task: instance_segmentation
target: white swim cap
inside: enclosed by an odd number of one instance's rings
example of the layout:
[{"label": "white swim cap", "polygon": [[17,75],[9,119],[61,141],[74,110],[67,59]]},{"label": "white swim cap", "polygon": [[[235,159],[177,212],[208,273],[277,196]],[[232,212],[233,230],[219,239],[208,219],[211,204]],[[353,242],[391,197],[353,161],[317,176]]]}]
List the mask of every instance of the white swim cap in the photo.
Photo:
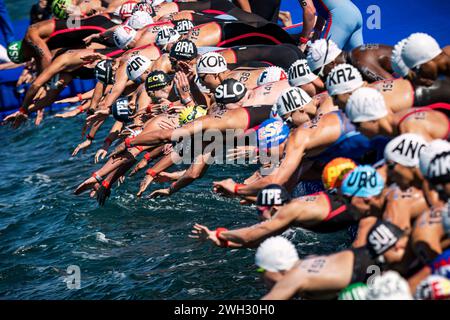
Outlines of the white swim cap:
[{"label": "white swim cap", "polygon": [[363,80],[360,72],[353,66],[349,64],[339,64],[332,69],[328,76],[326,81],[326,85],[328,92],[330,96],[347,93],[351,92],[363,86]]},{"label": "white swim cap", "polygon": [[127,64],[127,70],[126,70],[128,78],[133,81],[134,81],[138,78],[151,66],[152,62],[151,60],[146,57],[142,55],[137,55],[128,59]]},{"label": "white swim cap", "polygon": [[197,74],[217,74],[223,72],[227,70],[227,63],[224,57],[220,54],[216,52],[209,52],[204,54],[198,59],[197,64]]},{"label": "white swim cap", "polygon": [[284,271],[290,270],[299,259],[297,251],[294,245],[290,241],[285,238],[281,236],[276,236],[268,239],[261,243],[256,252],[255,258],[255,262],[258,267],[262,268],[267,271],[275,272]]},{"label": "white swim cap", "polygon": [[320,39],[312,43],[310,47],[307,56],[308,65],[313,72],[323,66],[328,64],[336,59],[336,58],[342,51],[332,40]]},{"label": "white swim cap", "polygon": [[310,83],[318,78],[318,76],[311,72],[311,70],[306,59],[299,59],[293,63],[290,67],[288,71],[288,75],[289,83],[291,86],[295,87]]},{"label": "white swim cap", "polygon": [[381,275],[374,278],[373,283],[368,285],[369,289],[366,296],[367,300],[413,300],[407,281],[403,278],[397,272],[393,271],[387,271]]},{"label": "white swim cap", "polygon": [[147,0],[145,1],[153,5],[154,6],[160,5],[161,4],[165,2],[165,0]]},{"label": "white swim cap", "polygon": [[433,59],[441,53],[442,51],[439,45],[435,39],[429,35],[424,33],[413,33],[407,40],[403,48],[402,53],[402,58],[407,67],[412,69]]},{"label": "white swim cap", "polygon": [[128,26],[120,25],[115,30],[113,36],[114,42],[116,46],[122,49],[125,49],[131,42],[136,36],[137,32],[132,28]]},{"label": "white swim cap", "polygon": [[403,134],[391,140],[386,146],[384,152],[384,158],[389,161],[392,161],[406,167],[418,167],[420,154],[427,145],[427,143],[423,137],[417,134],[407,133],[408,134]]},{"label": "white swim cap", "polygon": [[257,84],[258,86],[269,83],[276,82],[281,80],[285,80],[287,79],[287,75],[285,71],[281,68],[276,66],[271,66],[266,68],[265,68],[258,78],[257,80]]},{"label": "white swim cap", "polygon": [[406,65],[402,57],[402,51],[407,39],[403,39],[403,40],[397,43],[394,47],[391,57],[391,65],[394,72],[402,77],[403,77],[407,76],[410,70]]},{"label": "white swim cap", "polygon": [[132,16],[133,11],[134,7],[138,4],[134,1],[126,1],[126,2],[122,4],[119,8],[119,15],[122,20],[126,20],[128,18]]},{"label": "white swim cap", "polygon": [[414,295],[417,300],[442,300],[450,298],[450,280],[445,277],[438,275],[431,275],[426,278],[417,286],[416,291]]},{"label": "white swim cap", "polygon": [[153,19],[149,13],[144,11],[137,11],[133,13],[133,14],[128,20],[126,24],[127,25],[132,28],[136,30],[139,30],[153,23]]},{"label": "white swim cap", "polygon": [[419,159],[419,165],[422,175],[426,178],[430,178],[430,165],[435,157],[436,155],[447,152],[450,152],[450,143],[447,141],[438,139],[430,142],[426,148],[421,152]]},{"label": "white swim cap", "polygon": [[280,117],[286,114],[303,108],[307,104],[313,100],[305,91],[300,88],[295,87],[291,87],[284,90],[279,97],[276,103],[276,112]]},{"label": "white swim cap", "polygon": [[164,26],[158,31],[155,43],[158,46],[164,46],[170,43],[173,43],[177,41],[182,36],[172,27],[168,26]]},{"label": "white swim cap", "polygon": [[351,121],[356,123],[369,121],[376,120],[380,119],[386,116],[388,112],[383,96],[380,92],[375,89],[366,87],[363,87],[356,90],[350,97],[346,105],[345,112],[347,116]]}]

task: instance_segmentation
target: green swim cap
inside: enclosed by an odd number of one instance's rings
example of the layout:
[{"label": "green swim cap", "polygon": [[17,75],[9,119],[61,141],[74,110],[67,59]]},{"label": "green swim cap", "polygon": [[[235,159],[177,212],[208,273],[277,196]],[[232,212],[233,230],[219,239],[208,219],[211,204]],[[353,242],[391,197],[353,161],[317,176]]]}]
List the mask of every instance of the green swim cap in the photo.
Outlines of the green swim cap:
[{"label": "green swim cap", "polygon": [[55,17],[59,19],[64,19],[68,17],[67,8],[72,4],[71,0],[53,0],[52,7],[52,12]]},{"label": "green swim cap", "polygon": [[24,62],[24,59],[22,45],[22,41],[12,41],[7,47],[7,54],[8,56],[11,61],[17,64]]},{"label": "green swim cap", "polygon": [[350,285],[344,289],[339,293],[338,300],[366,300],[367,292],[368,292],[368,288],[366,284],[359,282]]}]

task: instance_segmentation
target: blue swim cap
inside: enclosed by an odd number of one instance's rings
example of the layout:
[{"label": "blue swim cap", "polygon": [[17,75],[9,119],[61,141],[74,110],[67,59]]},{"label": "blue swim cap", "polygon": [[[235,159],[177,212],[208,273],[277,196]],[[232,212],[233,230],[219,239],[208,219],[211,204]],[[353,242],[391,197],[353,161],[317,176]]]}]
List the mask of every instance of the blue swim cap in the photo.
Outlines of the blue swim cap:
[{"label": "blue swim cap", "polygon": [[289,135],[290,130],[288,126],[284,123],[276,119],[268,119],[263,122],[259,127],[256,132],[257,136],[258,148],[269,148],[277,146],[281,144],[286,141]]},{"label": "blue swim cap", "polygon": [[380,174],[372,167],[368,165],[363,165],[357,167],[348,174],[344,179],[342,183],[341,190],[344,195],[351,196],[355,196],[359,197],[366,198],[379,195],[382,191],[384,187],[384,181]]}]

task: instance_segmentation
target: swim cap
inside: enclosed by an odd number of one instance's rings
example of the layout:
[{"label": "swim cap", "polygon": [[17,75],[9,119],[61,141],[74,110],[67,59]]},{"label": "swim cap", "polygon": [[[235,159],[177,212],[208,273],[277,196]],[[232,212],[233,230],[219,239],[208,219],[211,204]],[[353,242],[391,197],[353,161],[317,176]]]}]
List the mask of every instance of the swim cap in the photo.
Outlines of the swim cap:
[{"label": "swim cap", "polygon": [[170,43],[174,43],[175,42],[181,37],[179,33],[173,28],[168,26],[164,26],[158,31],[155,43],[158,46],[164,46]]},{"label": "swim cap", "polygon": [[202,93],[210,94],[211,93],[210,89],[209,89],[206,87],[201,83],[199,78],[198,75],[196,75],[194,81],[197,86]]},{"label": "swim cap", "polygon": [[406,66],[412,69],[430,61],[443,52],[435,39],[429,35],[424,33],[414,33],[408,38],[402,50],[402,58]]},{"label": "swim cap", "polygon": [[22,45],[22,41],[14,41],[10,43],[9,43],[7,47],[7,54],[9,59],[13,62],[17,64],[24,62],[23,49]]},{"label": "swim cap", "polygon": [[450,298],[450,280],[444,277],[437,275],[430,275],[419,284],[416,289],[415,295],[414,295],[417,300],[446,300]]},{"label": "swim cap", "polygon": [[320,39],[312,43],[309,49],[307,56],[308,65],[313,72],[324,66],[335,60],[342,51],[332,40]]},{"label": "swim cap", "polygon": [[245,95],[247,91],[247,89],[244,84],[243,84],[237,80],[231,78],[229,79],[225,79],[215,90],[214,95],[216,102],[224,104],[233,103],[239,102]]},{"label": "swim cap", "polygon": [[170,76],[166,73],[162,71],[157,70],[150,73],[147,78],[145,83],[145,87],[147,92],[156,91],[162,89],[168,85],[170,84],[171,80]]},{"label": "swim cap", "polygon": [[272,66],[265,68],[261,74],[259,76],[257,80],[257,85],[260,86],[264,84],[275,82],[282,80],[286,80],[287,79],[287,75],[285,71],[281,68],[276,66]]},{"label": "swim cap", "polygon": [[220,54],[216,52],[210,52],[203,54],[197,62],[197,74],[217,74],[223,72],[227,70],[227,63],[224,57]]},{"label": "swim cap", "polygon": [[139,30],[153,23],[153,19],[149,13],[144,11],[137,11],[133,13],[133,14],[128,20],[126,24],[130,27],[136,30]]},{"label": "swim cap", "polygon": [[406,65],[403,60],[402,57],[402,51],[407,39],[403,39],[403,40],[397,43],[394,47],[391,57],[391,66],[395,73],[402,77],[403,77],[407,76],[410,70]]},{"label": "swim cap", "polygon": [[268,149],[279,145],[286,141],[289,135],[290,130],[288,126],[283,122],[276,119],[268,119],[261,123],[256,132],[258,145],[260,149],[264,148]]},{"label": "swim cap", "polygon": [[294,245],[290,241],[285,238],[281,236],[276,236],[265,240],[257,249],[255,257],[255,261],[256,265],[265,270],[273,272],[286,271],[291,269],[299,259],[297,251]]},{"label": "swim cap", "polygon": [[303,90],[299,88],[295,87],[291,87],[284,90],[279,97],[276,103],[277,109],[277,113],[279,116],[283,116],[289,113],[303,108],[307,104],[312,101],[312,98]]},{"label": "swim cap", "polygon": [[182,19],[180,20],[174,21],[175,27],[174,27],[177,32],[182,35],[184,35],[188,33],[193,27],[194,29],[194,25],[191,20],[186,19]]},{"label": "swim cap", "polygon": [[126,123],[131,121],[130,117],[133,113],[129,107],[129,102],[127,97],[121,97],[115,101],[112,106],[112,114],[115,120]]},{"label": "swim cap", "polygon": [[258,192],[256,202],[256,206],[279,206],[283,205],[287,203],[292,199],[289,193],[283,186],[276,184],[270,184]]},{"label": "swim cap", "polygon": [[399,239],[404,235],[404,231],[397,226],[388,221],[378,219],[374,226],[370,230],[367,236],[367,247],[374,258],[383,254],[395,245]]},{"label": "swim cap", "polygon": [[[161,4],[165,2],[165,0],[145,0],[154,6],[160,5]],[[173,2],[171,1],[166,1],[169,2]]]},{"label": "swim cap", "polygon": [[179,122],[180,126],[181,126],[190,122],[198,118],[206,115],[207,113],[206,106],[201,105],[203,106],[193,106],[184,108],[179,114]]},{"label": "swim cap", "polygon": [[334,159],[327,164],[324,168],[322,172],[322,180],[323,184],[326,189],[332,189],[341,187],[342,181],[348,172],[356,168],[357,167],[356,163],[352,160],[348,158],[339,157]]},{"label": "swim cap", "polygon": [[428,167],[427,175],[427,179],[431,182],[436,184],[439,183],[446,183],[450,182],[450,150],[437,154],[432,158]]},{"label": "swim cap", "polygon": [[367,293],[368,289],[367,285],[361,282],[357,282],[359,283],[355,283],[351,284],[344,289],[339,293],[338,300],[366,300]]},{"label": "swim cap", "polygon": [[347,93],[351,92],[363,86],[363,80],[360,72],[353,66],[349,64],[341,64],[334,67],[329,74],[327,78],[326,83],[327,90],[330,96]]},{"label": "swim cap", "polygon": [[380,275],[375,277],[372,284],[368,285],[367,300],[413,300],[409,287],[408,282],[395,271],[388,271]]},{"label": "swim cap", "polygon": [[310,83],[318,78],[318,76],[311,72],[311,70],[306,59],[299,59],[293,63],[290,67],[288,71],[288,77],[290,86],[297,87],[306,84]]},{"label": "swim cap", "polygon": [[437,155],[446,153],[450,152],[450,143],[447,141],[439,139],[430,142],[426,148],[422,151],[419,157],[419,167],[423,176],[426,178],[430,178],[429,173],[438,174],[441,172],[446,172],[438,167],[438,163],[434,162],[434,167],[431,173],[430,166],[433,160]]},{"label": "swim cap", "polygon": [[178,60],[189,61],[197,57],[198,53],[196,45],[192,41],[188,40],[180,40],[173,45],[170,52],[170,57],[174,58]]},{"label": "swim cap", "polygon": [[134,81],[138,78],[152,65],[152,61],[146,57],[142,55],[135,55],[128,59],[127,63],[127,67],[126,71],[127,75],[130,80]]},{"label": "swim cap", "polygon": [[136,36],[137,32],[132,28],[128,26],[120,25],[115,30],[113,36],[114,42],[116,46],[122,49],[125,49],[133,40]]},{"label": "swim cap", "polygon": [[342,183],[341,190],[344,195],[351,196],[366,198],[379,195],[382,191],[384,187],[384,181],[380,174],[372,167],[369,165],[361,165],[356,168],[346,175]]},{"label": "swim cap", "polygon": [[155,13],[151,4],[144,1],[137,3],[136,6],[134,6],[132,13],[133,14],[136,12],[140,11],[143,12],[147,12],[152,17],[156,16],[155,15]]},{"label": "swim cap", "polygon": [[108,59],[104,59],[104,60],[99,61],[96,65],[94,69],[95,76],[97,80],[105,84],[106,85],[115,83],[114,82],[113,67],[113,61]]},{"label": "swim cap", "polygon": [[57,18],[60,19],[64,19],[68,17],[68,15],[67,8],[72,4],[71,0],[53,0],[51,7],[53,15]]},{"label": "swim cap", "polygon": [[127,18],[131,17],[132,14],[134,9],[137,4],[135,1],[128,1],[124,3],[123,3],[119,10],[119,15],[122,20],[126,20]]},{"label": "swim cap", "polygon": [[364,122],[381,119],[387,115],[388,111],[382,94],[378,90],[371,88],[363,87],[356,90],[350,97],[347,103],[345,108],[345,112],[350,121],[356,123],[360,122]]},{"label": "swim cap", "polygon": [[422,136],[416,134],[412,134],[403,134],[391,140],[386,146],[384,152],[384,158],[389,161],[392,161],[406,167],[419,167],[419,157],[421,152],[427,145],[427,143]]}]

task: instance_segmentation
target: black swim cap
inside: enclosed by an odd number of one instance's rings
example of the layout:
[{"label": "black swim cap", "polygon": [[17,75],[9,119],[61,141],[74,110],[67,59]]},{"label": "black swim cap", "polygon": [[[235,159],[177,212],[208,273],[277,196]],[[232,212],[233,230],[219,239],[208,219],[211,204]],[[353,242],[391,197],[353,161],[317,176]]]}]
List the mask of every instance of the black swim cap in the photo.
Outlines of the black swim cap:
[{"label": "black swim cap", "polygon": [[131,121],[130,117],[133,113],[129,106],[129,102],[127,97],[121,97],[115,101],[112,106],[112,114],[115,120],[126,123]]},{"label": "black swim cap", "polygon": [[217,87],[214,94],[216,102],[224,104],[230,103],[234,103],[238,102],[246,95],[247,89],[244,84],[243,84],[237,80],[233,79],[226,79]]},{"label": "black swim cap", "polygon": [[95,76],[97,80],[107,85],[109,84],[113,84],[114,82],[114,78],[112,64],[113,66],[113,61],[108,59],[104,59],[104,60],[99,61],[96,65],[94,69]]},{"label": "black swim cap", "polygon": [[270,184],[260,191],[257,196],[256,203],[257,206],[272,206],[276,205],[278,206],[283,205],[287,203],[291,200],[291,197],[287,190],[284,187],[277,184]]},{"label": "black swim cap", "polygon": [[158,70],[150,73],[147,78],[145,82],[145,87],[147,92],[150,92],[159,90],[167,86],[171,81],[171,77],[166,73],[162,71]]},{"label": "black swim cap", "polygon": [[367,246],[369,250],[373,257],[377,257],[383,254],[395,245],[400,238],[404,235],[404,231],[397,226],[388,221],[378,219],[374,226],[370,230],[367,236]]},{"label": "black swim cap", "polygon": [[184,39],[184,40],[177,41],[172,47],[170,53],[170,57],[177,59],[175,60],[189,61],[197,57],[198,53],[196,45],[192,41]]}]

